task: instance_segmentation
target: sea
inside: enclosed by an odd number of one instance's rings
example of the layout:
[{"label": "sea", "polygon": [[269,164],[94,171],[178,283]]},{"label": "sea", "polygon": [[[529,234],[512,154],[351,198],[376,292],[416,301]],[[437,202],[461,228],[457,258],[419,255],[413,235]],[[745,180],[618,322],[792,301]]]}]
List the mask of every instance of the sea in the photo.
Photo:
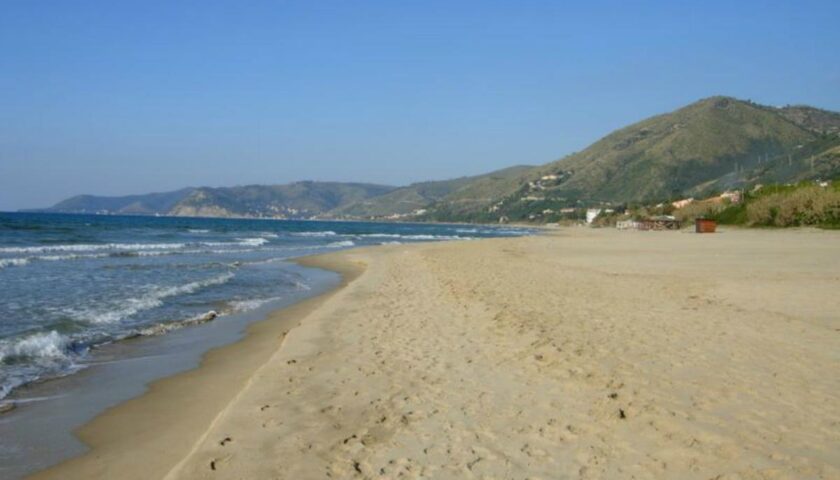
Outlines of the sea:
[{"label": "sea", "polygon": [[[56,214],[36,213],[0,213],[0,405],[15,403],[16,413],[0,415],[0,432],[14,432],[0,437],[0,476],[12,478],[79,452],[81,447],[56,438],[54,448],[43,437],[58,428],[68,438],[71,430],[103,409],[142,392],[146,382],[195,366],[206,349],[236,340],[248,324],[264,318],[269,311],[318,294],[339,284],[337,274],[299,266],[290,260],[296,257],[363,246],[438,241],[470,241],[481,238],[528,235],[532,231],[520,227],[425,224]],[[67,419],[51,418],[57,408],[69,415]],[[85,415],[74,415],[72,410],[83,410]]]},{"label": "sea", "polygon": [[313,288],[298,271],[287,268],[289,258],[359,246],[447,240],[468,241],[477,238],[526,234],[523,229],[422,224],[300,221],[15,213],[1,213],[0,218],[0,400],[18,387],[35,380],[71,374],[83,368],[92,350],[101,345],[139,336],[160,335],[208,320],[216,313],[218,322],[229,314],[250,310],[297,292]]}]

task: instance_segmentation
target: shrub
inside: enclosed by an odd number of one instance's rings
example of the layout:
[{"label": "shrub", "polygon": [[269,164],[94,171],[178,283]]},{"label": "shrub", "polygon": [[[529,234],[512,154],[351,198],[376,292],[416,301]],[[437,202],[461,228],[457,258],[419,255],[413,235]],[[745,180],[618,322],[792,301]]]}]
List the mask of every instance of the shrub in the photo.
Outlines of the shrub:
[{"label": "shrub", "polygon": [[840,225],[840,190],[832,187],[827,188],[814,185],[808,185],[785,191],[779,191],[759,196],[748,203],[746,207],[746,221],[748,225],[785,227],[790,226],[823,225],[827,226]]}]

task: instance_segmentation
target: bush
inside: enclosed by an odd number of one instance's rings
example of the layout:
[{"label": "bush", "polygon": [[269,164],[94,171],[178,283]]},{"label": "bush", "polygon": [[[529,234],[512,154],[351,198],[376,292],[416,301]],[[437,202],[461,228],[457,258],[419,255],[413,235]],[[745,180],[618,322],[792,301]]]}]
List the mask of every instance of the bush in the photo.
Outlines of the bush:
[{"label": "bush", "polygon": [[780,227],[813,225],[834,226],[840,225],[840,190],[831,187],[827,188],[814,185],[809,185],[759,196],[751,201],[746,206],[746,224],[757,226],[773,226]]}]

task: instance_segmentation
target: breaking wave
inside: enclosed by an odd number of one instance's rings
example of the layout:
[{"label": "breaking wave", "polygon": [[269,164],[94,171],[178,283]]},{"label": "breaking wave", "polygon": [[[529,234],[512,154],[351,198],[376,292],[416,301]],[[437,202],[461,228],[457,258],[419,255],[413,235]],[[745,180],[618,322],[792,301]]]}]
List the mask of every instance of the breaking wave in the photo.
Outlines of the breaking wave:
[{"label": "breaking wave", "polygon": [[355,243],[351,240],[346,240],[344,241],[340,241],[331,243],[326,245],[326,247],[331,248],[337,248],[350,247],[355,246]]},{"label": "breaking wave", "polygon": [[76,320],[98,324],[103,323],[114,323],[146,310],[163,306],[163,300],[169,297],[193,293],[203,288],[226,283],[236,276],[231,272],[226,273],[206,280],[192,282],[172,287],[157,287],[144,296],[119,300],[119,306],[108,309],[100,310],[91,309],[73,310],[67,312]]},{"label": "breaking wave", "polygon": [[291,234],[295,236],[306,237],[329,237],[338,235],[333,231],[305,231],[303,232],[294,232]]},{"label": "breaking wave", "polygon": [[141,244],[131,244],[109,243],[107,244],[75,244],[21,247],[4,247],[0,248],[0,253],[40,253],[63,252],[84,252],[106,250],[149,250],[162,249],[183,248],[187,245],[183,243]]},{"label": "breaking wave", "polygon": [[5,259],[0,259],[0,269],[5,268],[9,266],[21,266],[25,265],[29,263],[29,258],[7,258]]}]

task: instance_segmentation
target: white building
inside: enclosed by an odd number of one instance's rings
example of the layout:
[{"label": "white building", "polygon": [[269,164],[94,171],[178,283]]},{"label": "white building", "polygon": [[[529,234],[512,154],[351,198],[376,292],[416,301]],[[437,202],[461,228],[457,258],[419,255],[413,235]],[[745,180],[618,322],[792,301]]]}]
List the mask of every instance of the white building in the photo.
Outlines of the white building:
[{"label": "white building", "polygon": [[586,210],[586,222],[587,224],[591,224],[597,217],[602,211],[602,209],[596,208],[591,208]]}]

